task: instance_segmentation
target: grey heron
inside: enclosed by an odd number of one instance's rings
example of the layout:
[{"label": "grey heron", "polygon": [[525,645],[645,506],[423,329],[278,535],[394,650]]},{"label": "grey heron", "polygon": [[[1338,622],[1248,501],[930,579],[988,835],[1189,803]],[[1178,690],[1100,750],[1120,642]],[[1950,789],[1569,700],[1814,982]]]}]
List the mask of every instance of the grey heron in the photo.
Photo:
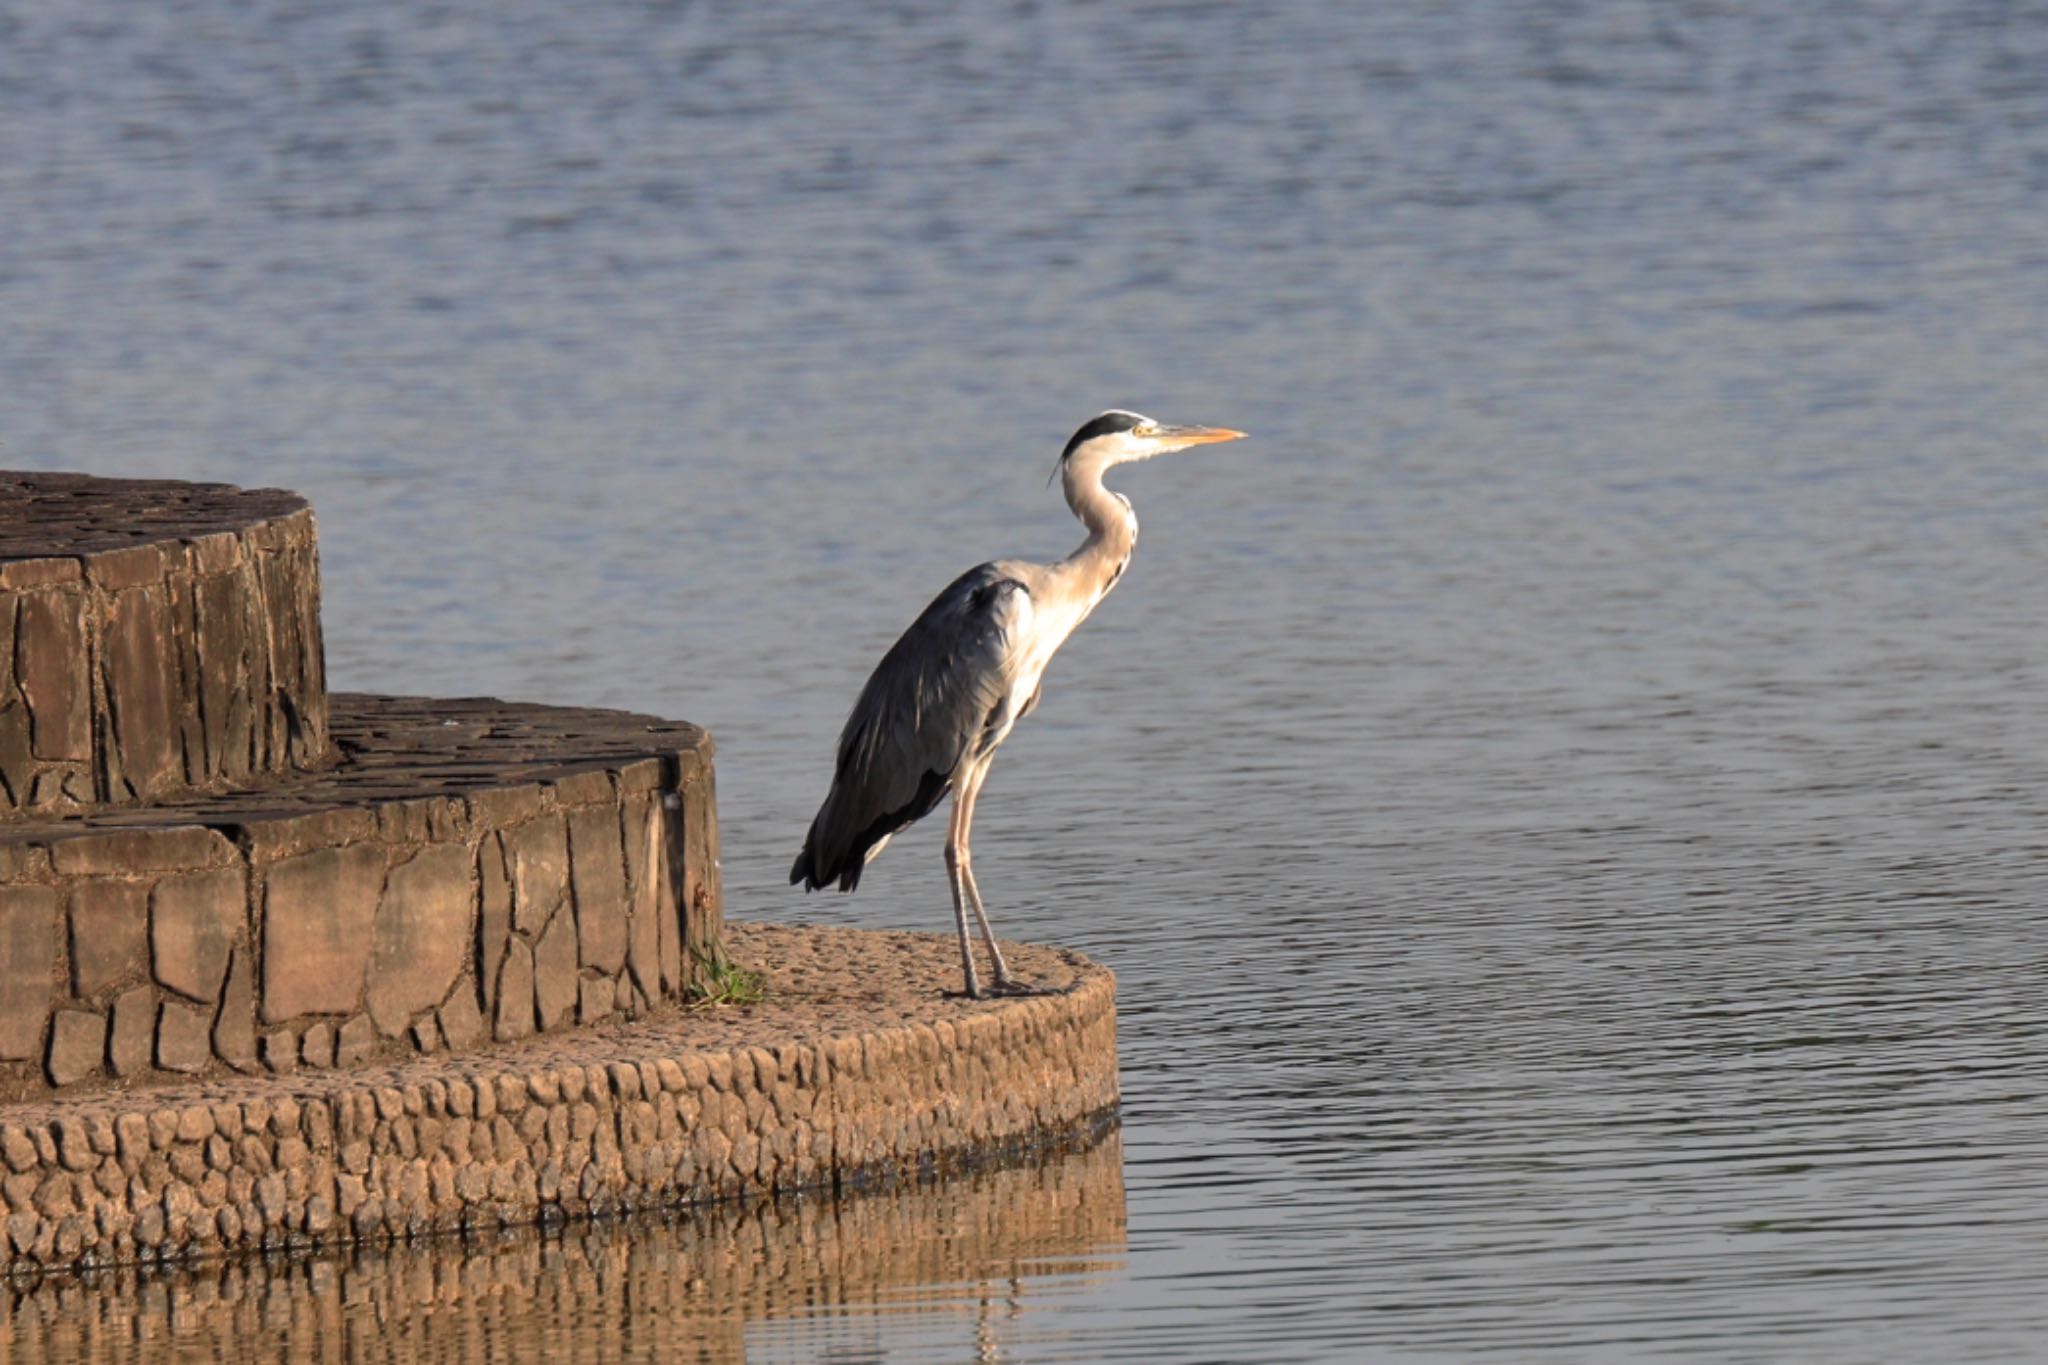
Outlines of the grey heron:
[{"label": "grey heron", "polygon": [[945,852],[968,998],[983,998],[967,924],[971,908],[990,957],[995,995],[1036,993],[1012,977],[996,944],[973,873],[969,840],[975,805],[996,748],[1040,700],[1043,674],[1053,654],[1118,582],[1133,551],[1139,528],[1129,499],[1104,487],[1103,474],[1114,466],[1200,445],[1236,440],[1245,433],[1221,427],[1169,425],[1130,411],[1110,410],[1084,423],[1067,443],[1057,467],[1067,504],[1086,529],[1086,539],[1070,556],[1049,565],[1008,558],[984,563],[958,577],[934,599],[886,653],[859,694],[840,736],[834,778],[789,876],[812,891],[836,881],[843,892],[856,888],[864,868],[895,835],[934,809],[949,792],[953,798]]}]

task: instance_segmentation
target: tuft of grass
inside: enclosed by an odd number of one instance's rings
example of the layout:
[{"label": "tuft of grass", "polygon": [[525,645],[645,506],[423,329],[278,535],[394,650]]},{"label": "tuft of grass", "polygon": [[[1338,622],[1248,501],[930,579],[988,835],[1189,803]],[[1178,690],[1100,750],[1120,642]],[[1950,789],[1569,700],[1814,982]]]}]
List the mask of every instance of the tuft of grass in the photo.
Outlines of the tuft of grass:
[{"label": "tuft of grass", "polygon": [[697,1009],[731,1005],[747,1005],[759,1003],[767,996],[765,973],[739,965],[726,956],[721,947],[707,951],[693,947],[692,954],[701,969],[700,978],[689,989],[689,1008]]}]

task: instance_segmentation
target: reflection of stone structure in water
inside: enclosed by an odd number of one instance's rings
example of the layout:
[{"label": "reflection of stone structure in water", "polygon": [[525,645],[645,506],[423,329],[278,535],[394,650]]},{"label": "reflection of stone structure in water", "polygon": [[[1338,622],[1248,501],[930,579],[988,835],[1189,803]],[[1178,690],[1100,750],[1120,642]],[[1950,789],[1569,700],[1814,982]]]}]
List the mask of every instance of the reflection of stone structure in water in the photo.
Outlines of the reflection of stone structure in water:
[{"label": "reflection of stone structure in water", "polygon": [[952,1339],[950,1326],[934,1331],[932,1319],[955,1318],[961,1355],[1002,1342],[1009,1319],[1029,1316],[1036,1280],[1090,1278],[1120,1269],[1126,1229],[1120,1143],[1113,1132],[1092,1149],[1041,1157],[1026,1164],[868,1195],[787,1199],[572,1226],[553,1236],[532,1230],[279,1263],[227,1263],[153,1273],[128,1269],[0,1287],[0,1359],[54,1361],[175,1352],[189,1359],[315,1361],[354,1359],[369,1338],[380,1358],[465,1362],[512,1358],[736,1360],[750,1337],[769,1332],[799,1355],[825,1353],[851,1335],[870,1342],[900,1316],[917,1315],[921,1339]]}]

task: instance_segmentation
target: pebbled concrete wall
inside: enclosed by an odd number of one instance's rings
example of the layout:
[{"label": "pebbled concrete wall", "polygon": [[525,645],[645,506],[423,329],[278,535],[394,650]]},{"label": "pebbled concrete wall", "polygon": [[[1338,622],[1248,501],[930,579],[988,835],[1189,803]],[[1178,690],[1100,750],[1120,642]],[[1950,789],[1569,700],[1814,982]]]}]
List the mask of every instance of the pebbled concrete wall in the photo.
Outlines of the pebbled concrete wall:
[{"label": "pebbled concrete wall", "polygon": [[[386,1242],[446,1231],[770,1193],[929,1170],[994,1150],[1091,1129],[1117,1105],[1114,978],[1079,955],[1017,945],[1015,967],[1059,993],[993,1002],[946,1001],[937,988],[958,971],[950,937],[735,926],[735,954],[770,969],[770,1003],[699,1024],[698,1016],[568,1034],[469,1057],[424,1058],[384,1072],[330,1072],[289,1084],[250,1078],[196,1091],[75,1098],[0,1117],[0,1219],[8,1269],[68,1267],[329,1242]],[[822,981],[879,984],[821,993]],[[780,966],[803,957],[822,965],[807,973]]]},{"label": "pebbled concrete wall", "polygon": [[253,1266],[239,1261],[0,1281],[0,1359],[27,1361],[114,1360],[175,1351],[185,1359],[360,1361],[364,1342],[403,1340],[413,1360],[494,1365],[508,1359],[739,1362],[749,1348],[792,1351],[821,1338],[760,1336],[748,1324],[782,1318],[810,1320],[823,1303],[847,1312],[904,1310],[903,1291],[937,1284],[994,1285],[978,1312],[953,1317],[961,1358],[990,1358],[974,1348],[1009,1336],[1004,1329],[1048,1277],[1058,1286],[1120,1268],[1127,1234],[1119,1139],[1112,1131],[1097,1144],[872,1198],[806,1198],[719,1205],[660,1219],[609,1220],[468,1239],[456,1247],[359,1248]]}]

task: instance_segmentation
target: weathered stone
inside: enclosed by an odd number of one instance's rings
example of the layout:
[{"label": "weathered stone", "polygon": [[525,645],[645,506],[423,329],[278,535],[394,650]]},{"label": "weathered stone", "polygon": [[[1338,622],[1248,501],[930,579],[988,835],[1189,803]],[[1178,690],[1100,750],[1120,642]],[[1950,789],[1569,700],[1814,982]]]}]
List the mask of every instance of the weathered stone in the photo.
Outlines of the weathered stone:
[{"label": "weathered stone", "polygon": [[567,818],[573,896],[582,964],[612,975],[624,966],[626,954],[626,904],[620,832],[616,808],[609,805],[574,809]]},{"label": "weathered stone", "polygon": [[147,969],[149,921],[148,911],[149,885],[143,882],[91,877],[74,883],[70,891],[69,936],[74,989],[80,998],[89,998],[116,984],[140,977]]},{"label": "weathered stone", "polygon": [[25,1173],[40,1163],[40,1155],[34,1141],[20,1126],[10,1124],[0,1128],[0,1158],[4,1158],[10,1170],[18,1174]]},{"label": "weathered stone", "polygon": [[429,847],[390,872],[376,918],[366,1000],[371,1019],[386,1037],[398,1037],[416,1014],[439,1003],[462,968],[471,942],[471,915],[476,896],[470,877],[471,855],[466,847],[454,844]]},{"label": "weathered stone", "polygon": [[653,873],[659,856],[655,845],[659,831],[657,807],[653,801],[639,801],[626,806],[621,812],[624,822],[627,870],[628,940],[628,965],[641,992],[650,1000],[661,998],[659,921],[662,907]]},{"label": "weathered stone", "polygon": [[167,618],[170,622],[168,651],[174,660],[176,683],[172,697],[172,724],[176,731],[173,746],[177,763],[176,781],[181,787],[212,782],[217,774],[208,764],[205,718],[196,693],[203,688],[194,615],[194,581],[181,556],[177,571],[165,583]]},{"label": "weathered stone", "polygon": [[300,1058],[306,1065],[323,1068],[333,1066],[335,1058],[335,1043],[333,1027],[323,1019],[308,1026],[300,1038]]},{"label": "weathered stone", "polygon": [[256,1063],[254,973],[249,946],[245,945],[234,951],[212,1031],[213,1051],[223,1061],[238,1070],[251,1071]]},{"label": "weathered stone", "polygon": [[650,815],[651,827],[650,851],[653,864],[648,874],[653,891],[662,992],[670,994],[682,993],[688,980],[684,958],[685,927],[676,864],[679,835],[677,813],[662,802],[657,802]]},{"label": "weathered stone", "polygon": [[676,982],[676,990],[684,989],[697,977],[722,935],[723,906],[714,777],[709,746],[679,753],[675,819],[680,825],[680,898],[684,933],[679,956],[682,979]]},{"label": "weathered stone", "polygon": [[508,1041],[528,1036],[534,1031],[534,970],[532,954],[524,941],[515,937],[510,941],[498,979],[494,1034],[499,1041]]},{"label": "weathered stone", "polygon": [[611,774],[607,769],[601,767],[560,775],[552,780],[558,803],[562,807],[601,805],[609,807],[615,800],[615,791]]},{"label": "weathered stone", "polygon": [[[30,737],[30,717],[27,707],[18,701],[7,702],[7,688],[0,686],[0,799],[10,806],[18,807],[27,805],[39,765],[33,754]],[[0,670],[12,660],[12,641],[10,633],[0,644]],[[0,631],[12,626],[12,604],[0,600]]]},{"label": "weathered stone", "polygon": [[160,984],[191,999],[211,1003],[219,994],[231,949],[248,916],[245,880],[240,868],[224,868],[161,878],[151,895],[150,936],[154,974]]},{"label": "weathered stone", "polygon": [[514,891],[513,920],[515,929],[528,934],[537,934],[561,902],[567,889],[568,855],[565,826],[560,814],[547,814],[501,834]]},{"label": "weathered stone", "polygon": [[13,884],[27,882],[40,882],[46,880],[51,870],[48,849],[32,844],[0,842],[0,884]]},{"label": "weathered stone", "polygon": [[282,1022],[306,1013],[345,1013],[354,1009],[361,995],[384,872],[384,854],[377,846],[360,844],[338,849],[321,849],[273,864],[268,870],[265,887],[263,1016],[267,1022]]},{"label": "weathered stone", "polygon": [[244,824],[240,833],[252,860],[259,863],[281,862],[304,852],[366,842],[376,838],[377,822],[373,807],[351,802],[268,814]]},{"label": "weathered stone", "polygon": [[259,1051],[264,1068],[277,1074],[287,1074],[295,1070],[299,1062],[296,1037],[290,1029],[280,1029],[263,1034],[259,1041]]},{"label": "weathered stone", "polygon": [[45,1026],[56,987],[58,940],[57,901],[54,889],[43,886],[0,886],[0,1060],[32,1060],[40,1054]]},{"label": "weathered stone", "polygon": [[467,1051],[484,1037],[484,1023],[472,984],[466,980],[459,983],[438,1011],[439,1031],[452,1051]]},{"label": "weathered stone", "polygon": [[470,792],[466,801],[472,820],[483,826],[505,828],[530,820],[540,813],[544,806],[543,792],[537,783],[519,782],[511,785],[487,788]]},{"label": "weathered stone", "polygon": [[545,1031],[560,1026],[577,1003],[577,930],[570,914],[557,914],[534,949],[534,1004],[539,1028]]},{"label": "weathered stone", "polygon": [[416,1049],[423,1053],[432,1053],[438,1051],[442,1042],[442,1032],[434,1016],[430,1014],[422,1017],[414,1022],[411,1028],[412,1040]]},{"label": "weathered stone", "polygon": [[191,1105],[179,1111],[176,1136],[180,1142],[198,1144],[216,1135],[218,1128],[210,1106]]},{"label": "weathered stone", "polygon": [[86,577],[97,586],[109,589],[122,589],[160,582],[165,575],[165,557],[162,547],[154,544],[143,544],[98,551],[84,557],[82,565]]},{"label": "weathered stone", "polygon": [[90,676],[86,663],[86,598],[81,592],[57,590],[26,593],[20,600],[15,647],[15,675],[31,717],[31,735],[35,755],[46,760],[83,760],[91,757]]},{"label": "weathered stone", "polygon": [[180,1001],[165,1000],[160,1008],[156,1040],[156,1062],[159,1069],[190,1074],[202,1070],[209,1060],[208,1012]]},{"label": "weathered stone", "polygon": [[342,1025],[337,1034],[336,1064],[344,1067],[356,1065],[368,1056],[376,1043],[377,1030],[367,1015],[357,1015]]},{"label": "weathered stone", "polygon": [[169,631],[165,590],[160,586],[133,587],[114,593],[108,608],[103,642],[107,696],[115,745],[102,748],[103,761],[118,748],[118,768],[135,795],[144,799],[160,796],[183,784],[179,761],[182,744],[175,722],[171,690],[177,672],[167,668]]},{"label": "weathered stone", "polygon": [[[239,577],[228,572],[240,561],[238,552],[233,560],[202,571],[208,575],[194,582],[195,642],[199,666],[199,712],[205,725],[205,772],[208,777],[246,778],[253,770],[254,756],[249,748],[257,704],[251,699],[246,656],[244,599],[238,591]],[[230,546],[239,546],[235,537],[223,537]]]},{"label": "weathered stone", "polygon": [[488,993],[493,990],[511,928],[512,912],[512,889],[502,845],[498,836],[492,834],[481,839],[478,851],[478,880],[480,892],[480,911],[478,919],[478,974],[486,989],[486,1008],[496,999]]},{"label": "weathered stone", "polygon": [[52,554],[62,554],[58,559],[42,557],[0,560],[0,591],[17,592],[63,584],[78,584],[83,578],[82,566],[72,553],[74,547],[67,542],[50,546]]},{"label": "weathered stone", "polygon": [[97,1011],[62,1009],[54,1013],[45,1063],[46,1074],[53,1085],[68,1085],[100,1071],[105,1050],[107,1023],[105,1016]]},{"label": "weathered stone", "polygon": [[414,845],[432,842],[429,826],[429,799],[381,802],[375,809],[378,837],[385,842],[400,845]]},{"label": "weathered stone", "polygon": [[578,1023],[590,1023],[609,1017],[613,1012],[616,986],[610,977],[593,978],[580,981],[577,1013]]},{"label": "weathered stone", "polygon": [[112,1022],[108,1051],[114,1075],[125,1078],[133,1077],[148,1069],[153,1052],[156,994],[150,985],[133,986],[116,997],[112,1009]]},{"label": "weathered stone", "polygon": [[52,846],[53,868],[62,876],[134,876],[149,873],[226,866],[237,862],[234,847],[219,832],[200,826],[147,826],[66,837]]},{"label": "weathered stone", "polygon": [[123,1170],[132,1176],[140,1167],[143,1160],[148,1156],[150,1145],[146,1118],[139,1112],[127,1109],[113,1120],[117,1138],[117,1148]]}]

